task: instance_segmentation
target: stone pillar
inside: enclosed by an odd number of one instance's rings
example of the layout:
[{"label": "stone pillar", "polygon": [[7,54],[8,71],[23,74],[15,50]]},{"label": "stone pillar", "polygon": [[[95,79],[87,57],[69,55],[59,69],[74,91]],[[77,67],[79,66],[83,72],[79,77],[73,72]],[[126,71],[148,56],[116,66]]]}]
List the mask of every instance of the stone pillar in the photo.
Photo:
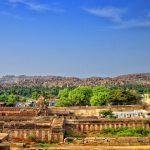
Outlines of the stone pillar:
[{"label": "stone pillar", "polygon": [[39,139],[42,140],[42,130],[39,130]]},{"label": "stone pillar", "polygon": [[99,126],[99,131],[101,131],[102,126],[100,125],[102,124],[97,125]]},{"label": "stone pillar", "polygon": [[93,126],[91,123],[90,127],[90,131],[94,131]]},{"label": "stone pillar", "polygon": [[131,128],[132,126],[132,124],[130,123],[128,123],[128,127]]},{"label": "stone pillar", "polygon": [[45,132],[46,131],[42,130],[42,141],[45,141]]},{"label": "stone pillar", "polygon": [[84,125],[82,123],[80,126],[80,131],[83,132],[84,130]]},{"label": "stone pillar", "polygon": [[49,129],[49,131],[47,131],[48,137],[48,141],[51,141],[52,137],[52,133]]},{"label": "stone pillar", "polygon": [[18,130],[18,138],[21,138],[21,132],[22,131]]},{"label": "stone pillar", "polygon": [[59,141],[62,142],[63,142],[64,138],[64,134],[60,133],[59,136]]},{"label": "stone pillar", "polygon": [[39,130],[36,130],[35,133],[36,138],[40,139],[39,138]]},{"label": "stone pillar", "polygon": [[17,138],[18,136],[18,130],[15,130],[14,133],[14,138]]},{"label": "stone pillar", "polygon": [[135,130],[135,126],[136,126],[134,122],[132,125],[132,126]]},{"label": "stone pillar", "polygon": [[87,123],[85,126],[85,129],[88,133],[89,129],[89,125]]},{"label": "stone pillar", "polygon": [[24,135],[24,139],[27,139],[27,135],[26,130],[23,131]]},{"label": "stone pillar", "polygon": [[102,130],[101,129],[101,124],[98,124],[98,131]]},{"label": "stone pillar", "polygon": [[78,125],[77,123],[76,128],[79,132],[80,130],[79,123]]},{"label": "stone pillar", "polygon": [[109,124],[109,128],[112,128],[112,124],[110,122]]},{"label": "stone pillar", "polygon": [[127,124],[123,123],[123,127],[126,127],[126,125]]},{"label": "stone pillar", "polygon": [[149,125],[149,123],[145,123],[145,128],[148,129],[150,128]]},{"label": "stone pillar", "polygon": [[53,134],[53,141],[57,141],[58,139],[57,134]]},{"label": "stone pillar", "polygon": [[48,130],[45,130],[45,141],[48,141]]},{"label": "stone pillar", "polygon": [[95,126],[95,131],[99,131],[99,128],[97,124]]},{"label": "stone pillar", "polygon": [[32,132],[29,128],[28,133],[28,135],[31,136],[32,134]]},{"label": "stone pillar", "polygon": [[14,131],[12,129],[10,136],[12,138],[14,138]]}]

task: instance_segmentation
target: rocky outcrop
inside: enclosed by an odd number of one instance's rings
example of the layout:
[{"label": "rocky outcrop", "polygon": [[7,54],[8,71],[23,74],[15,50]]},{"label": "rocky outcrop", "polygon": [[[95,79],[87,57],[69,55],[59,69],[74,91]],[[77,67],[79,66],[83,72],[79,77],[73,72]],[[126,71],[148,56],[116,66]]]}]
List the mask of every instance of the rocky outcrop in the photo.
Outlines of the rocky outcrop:
[{"label": "rocky outcrop", "polygon": [[25,86],[29,86],[27,87],[34,86],[44,86],[51,87],[55,86],[62,87],[67,86],[65,87],[78,86],[84,85],[88,86],[105,85],[124,85],[128,84],[137,85],[150,85],[150,73],[142,73],[140,74],[135,74],[123,75],[116,77],[108,77],[104,78],[100,77],[82,78],[70,77],[52,76],[5,76],[1,78],[0,79],[0,84],[1,88],[3,87],[7,87],[12,85]]}]

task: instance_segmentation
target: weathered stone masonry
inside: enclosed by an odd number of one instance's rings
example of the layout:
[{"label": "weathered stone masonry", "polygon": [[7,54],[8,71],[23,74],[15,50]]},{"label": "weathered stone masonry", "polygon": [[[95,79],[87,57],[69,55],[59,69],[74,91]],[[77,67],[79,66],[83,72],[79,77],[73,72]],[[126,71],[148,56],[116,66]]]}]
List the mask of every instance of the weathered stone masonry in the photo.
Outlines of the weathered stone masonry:
[{"label": "weathered stone masonry", "polygon": [[101,131],[102,129],[109,128],[128,127],[134,128],[138,127],[141,127],[149,129],[150,127],[150,122],[149,120],[141,119],[135,119],[137,120],[129,119],[117,119],[113,120],[103,119],[89,119],[83,118],[85,119],[67,119],[66,122],[66,129],[68,126],[68,130],[72,125],[72,128],[76,129],[77,131],[86,133],[96,131]]},{"label": "weathered stone masonry", "polygon": [[[42,122],[24,121],[20,122],[16,121],[6,122],[0,122],[0,131],[4,133],[9,133],[9,139],[12,140],[19,140],[17,141],[29,140],[30,136],[34,137],[36,140],[50,142],[59,142],[63,141],[64,137],[64,132],[63,125],[64,121],[63,118],[52,118],[54,119],[50,119],[49,122]],[[55,123],[58,122],[58,124]]]},{"label": "weathered stone masonry", "polygon": [[[70,130],[75,130],[81,133],[97,132],[100,131],[105,128],[109,128],[128,127],[135,128],[137,127],[150,128],[150,120],[148,119],[136,119],[132,118],[128,119],[108,119],[100,118],[97,116],[100,110],[103,110],[104,108],[97,107],[93,108],[88,108],[84,107],[86,108],[57,108],[45,109],[46,115],[41,115],[42,110],[41,112],[38,108],[26,108],[22,109],[18,108],[0,108],[0,132],[9,134],[9,140],[17,140],[19,141],[28,140],[30,136],[36,137],[35,138],[35,139],[40,141],[55,142],[63,142],[64,138],[65,132],[68,132]],[[127,109],[131,111],[132,107],[125,108],[121,107],[123,108],[119,108],[122,111]],[[112,108],[116,111],[117,108]],[[137,106],[141,108],[142,106]]]}]

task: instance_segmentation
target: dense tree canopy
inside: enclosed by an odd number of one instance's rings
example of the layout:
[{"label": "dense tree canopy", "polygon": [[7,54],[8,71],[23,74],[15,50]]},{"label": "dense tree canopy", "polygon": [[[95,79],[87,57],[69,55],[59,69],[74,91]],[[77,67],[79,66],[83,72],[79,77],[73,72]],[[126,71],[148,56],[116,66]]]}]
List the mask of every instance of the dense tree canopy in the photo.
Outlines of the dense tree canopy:
[{"label": "dense tree canopy", "polygon": [[77,87],[61,87],[63,88],[57,87],[32,87],[14,86],[1,89],[0,90],[0,101],[4,102],[8,105],[12,105],[16,103],[17,102],[23,101],[27,101],[31,99],[37,100],[39,96],[44,96],[47,100],[55,97],[56,98],[58,99],[56,105],[57,106],[87,106],[85,105],[92,106],[113,105],[125,105],[136,104],[140,103],[141,98],[140,94],[147,90],[144,87],[140,86],[136,86],[136,87],[128,85],[129,86],[112,86],[106,87],[102,86],[90,87],[85,86]]},{"label": "dense tree canopy", "polygon": [[125,105],[136,104],[140,103],[141,97],[136,91],[121,89],[114,89],[110,91],[110,95],[109,100],[110,104],[115,105]]},{"label": "dense tree canopy", "polygon": [[92,106],[98,106],[107,105],[108,101],[110,94],[109,96],[110,90],[105,87],[103,87],[97,86],[99,87],[95,87],[92,89],[93,95],[91,98],[90,103]]},{"label": "dense tree canopy", "polygon": [[90,105],[90,99],[92,95],[92,89],[89,87],[78,87],[72,90],[65,89],[61,91],[60,91],[59,95],[59,99],[57,103],[57,106],[64,106],[66,103],[66,106],[83,106]]},{"label": "dense tree canopy", "polygon": [[17,102],[27,101],[31,99],[37,100],[40,97],[38,96],[43,96],[47,99],[49,99],[53,97],[56,97],[58,95],[59,91],[62,88],[58,87],[53,87],[49,88],[45,87],[30,87],[16,86],[12,86],[4,89],[0,89],[0,101],[4,102],[8,105],[12,105],[16,103]]},{"label": "dense tree canopy", "polygon": [[11,106],[13,106],[13,104],[19,101],[19,96],[17,96],[13,94],[8,95],[4,94],[3,94],[1,95],[0,96],[0,101],[1,101],[6,103],[6,105]]},{"label": "dense tree canopy", "polygon": [[99,86],[91,88],[92,87],[78,87],[72,90],[65,89],[59,92],[59,98],[57,102],[57,106],[87,106],[85,105],[92,106],[98,106],[109,105],[124,105],[137,104],[141,102],[141,96],[134,90],[125,89],[117,88],[112,89],[100,86]]},{"label": "dense tree canopy", "polygon": [[71,102],[68,97],[69,95],[69,91],[71,91],[67,88],[66,88],[62,90],[60,90],[58,95],[59,99],[56,104],[56,106],[63,106],[61,107],[66,106],[71,106]]}]

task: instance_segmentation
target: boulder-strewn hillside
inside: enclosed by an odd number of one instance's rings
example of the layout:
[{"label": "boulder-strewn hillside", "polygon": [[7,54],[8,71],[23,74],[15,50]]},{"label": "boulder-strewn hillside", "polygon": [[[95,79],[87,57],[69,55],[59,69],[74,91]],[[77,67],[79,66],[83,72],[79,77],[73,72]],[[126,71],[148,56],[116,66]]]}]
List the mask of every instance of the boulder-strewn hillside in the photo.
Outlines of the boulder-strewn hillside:
[{"label": "boulder-strewn hillside", "polygon": [[70,77],[52,76],[23,76],[25,75],[19,76],[5,76],[1,78],[0,79],[0,85],[3,86],[13,85],[30,86],[49,86],[47,87],[58,86],[60,87],[65,86],[75,86],[88,85],[92,86],[99,85],[123,85],[127,84],[138,85],[150,85],[150,73],[142,73],[140,74],[136,74],[122,75],[117,77],[109,78],[111,77],[104,78],[100,77],[82,78]]}]

